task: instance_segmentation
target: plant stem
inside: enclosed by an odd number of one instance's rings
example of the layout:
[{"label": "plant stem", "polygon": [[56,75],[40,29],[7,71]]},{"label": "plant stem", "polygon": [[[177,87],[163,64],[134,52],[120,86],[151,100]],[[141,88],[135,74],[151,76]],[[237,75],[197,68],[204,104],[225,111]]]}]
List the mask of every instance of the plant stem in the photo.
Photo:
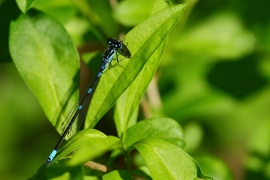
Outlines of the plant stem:
[{"label": "plant stem", "polygon": [[126,151],[125,155],[126,169],[127,171],[131,171],[131,166],[130,155],[129,151]]},{"label": "plant stem", "polygon": [[106,166],[92,161],[89,161],[85,163],[84,166],[88,167],[95,170],[105,173],[107,173],[111,170]]}]

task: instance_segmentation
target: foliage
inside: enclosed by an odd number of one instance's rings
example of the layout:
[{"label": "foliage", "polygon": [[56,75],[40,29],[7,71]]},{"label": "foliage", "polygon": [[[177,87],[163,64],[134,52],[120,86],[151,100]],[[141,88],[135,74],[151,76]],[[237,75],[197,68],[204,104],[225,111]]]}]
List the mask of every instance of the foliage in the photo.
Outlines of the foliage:
[{"label": "foliage", "polygon": [[[245,19],[252,10],[263,7],[243,2],[221,2],[217,4],[213,0],[179,2],[175,0],[126,0],[121,1],[59,0],[55,1],[41,0],[18,0],[14,1],[2,0],[0,4],[0,15],[2,29],[1,54],[1,83],[3,98],[0,106],[3,128],[3,145],[16,140],[25,145],[21,148],[8,147],[0,152],[18,154],[13,163],[22,168],[22,173],[16,175],[33,179],[210,179],[244,179],[244,172],[239,170],[245,166],[246,180],[255,177],[269,179],[269,141],[264,137],[269,137],[269,79],[269,36],[261,37],[262,32],[269,30],[269,21],[261,18],[259,13],[250,18]],[[107,69],[101,78],[88,106],[78,120],[84,120],[84,129],[80,131],[74,126],[70,137],[61,146],[53,162],[48,166],[43,163],[62,132],[61,125],[70,115],[70,111],[85,88],[93,75],[88,71],[97,72],[108,37],[119,37],[132,53],[131,59],[119,56],[120,63],[113,62],[113,67]],[[1,170],[6,171],[12,162],[11,157],[7,155],[2,159]],[[17,176],[5,173],[0,177],[13,179]],[[228,161],[238,165],[236,170]],[[241,11],[230,7],[240,7]],[[240,163],[245,159],[245,165]],[[220,156],[224,161],[215,156]],[[28,89],[34,94],[34,98]]]}]

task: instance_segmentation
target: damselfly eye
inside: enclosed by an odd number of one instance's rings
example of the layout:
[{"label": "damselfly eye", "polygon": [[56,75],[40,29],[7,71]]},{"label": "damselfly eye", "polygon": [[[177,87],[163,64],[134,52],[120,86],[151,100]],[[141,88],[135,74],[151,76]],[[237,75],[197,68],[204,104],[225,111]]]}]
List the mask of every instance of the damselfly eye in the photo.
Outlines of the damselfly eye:
[{"label": "damselfly eye", "polygon": [[118,42],[115,42],[114,47],[118,49],[120,49],[122,47],[122,43],[120,41],[116,41]]},{"label": "damselfly eye", "polygon": [[112,38],[108,38],[107,43],[111,45],[113,44],[113,39]]}]

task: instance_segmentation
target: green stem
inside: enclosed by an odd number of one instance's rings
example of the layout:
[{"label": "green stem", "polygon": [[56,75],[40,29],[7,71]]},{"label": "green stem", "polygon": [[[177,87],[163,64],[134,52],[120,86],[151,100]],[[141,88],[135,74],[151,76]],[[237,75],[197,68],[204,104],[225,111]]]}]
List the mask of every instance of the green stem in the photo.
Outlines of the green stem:
[{"label": "green stem", "polygon": [[131,171],[131,165],[130,156],[130,152],[128,151],[126,151],[125,155],[126,169],[127,171]]}]

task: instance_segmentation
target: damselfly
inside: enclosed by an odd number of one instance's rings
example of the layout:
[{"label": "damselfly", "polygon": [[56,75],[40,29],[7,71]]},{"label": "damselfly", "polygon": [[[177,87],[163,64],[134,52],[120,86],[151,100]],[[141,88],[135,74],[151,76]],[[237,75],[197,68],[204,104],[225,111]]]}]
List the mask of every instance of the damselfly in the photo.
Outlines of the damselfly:
[{"label": "damselfly", "polygon": [[82,98],[77,106],[74,107],[77,109],[73,109],[72,108],[71,113],[65,121],[69,122],[67,126],[64,130],[60,139],[51,153],[47,159],[45,163],[50,164],[54,158],[59,148],[67,135],[72,127],[76,119],[83,107],[85,103],[88,98],[92,93],[98,81],[108,65],[111,66],[111,62],[115,54],[116,54],[116,58],[119,63],[118,57],[118,53],[129,59],[131,56],[131,54],[127,47],[119,40],[111,38],[110,37],[107,41],[109,45],[104,54],[102,59],[102,63],[101,67],[92,83],[88,89],[86,94]]}]

